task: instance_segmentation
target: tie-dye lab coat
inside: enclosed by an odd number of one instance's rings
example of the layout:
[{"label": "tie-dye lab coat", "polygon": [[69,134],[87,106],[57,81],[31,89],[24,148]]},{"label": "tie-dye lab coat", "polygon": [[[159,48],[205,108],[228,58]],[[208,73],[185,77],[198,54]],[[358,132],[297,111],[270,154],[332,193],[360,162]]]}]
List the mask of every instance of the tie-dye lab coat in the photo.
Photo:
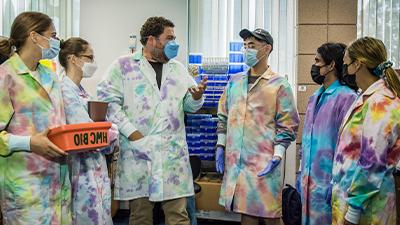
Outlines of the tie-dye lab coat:
[{"label": "tie-dye lab coat", "polygon": [[[120,57],[111,65],[105,79],[98,85],[98,98],[109,103],[108,117],[113,123],[117,124],[120,132],[120,152],[115,181],[114,197],[118,200],[129,200],[144,197],[149,197],[150,201],[161,201],[194,195],[193,184],[185,133],[184,118],[184,112],[196,112],[202,105],[203,99],[195,101],[187,89],[196,84],[193,78],[189,76],[186,68],[174,59],[163,65],[161,89],[157,86],[155,71],[143,55],[139,52],[132,55]],[[142,139],[132,142],[127,139],[136,129],[144,135]]]},{"label": "tie-dye lab coat", "polygon": [[225,158],[225,169],[219,202],[223,206],[228,210],[240,213],[261,217],[277,218],[282,216],[281,204],[282,180],[280,165],[270,174],[263,177],[257,177],[258,173],[262,171],[274,155],[274,145],[281,145],[287,148],[291,142],[295,140],[299,122],[299,118],[291,88],[286,79],[276,74],[269,68],[254,84],[248,92],[248,73],[239,74],[232,77],[220,99],[218,111],[218,143],[226,145]]},{"label": "tie-dye lab coat", "polygon": [[331,185],[333,157],[335,151],[339,128],[345,115],[357,96],[355,91],[335,80],[326,90],[323,86],[318,90],[309,98],[302,135],[302,167],[301,165],[302,186],[301,194],[302,200],[302,225],[311,225],[332,224],[331,203],[326,201],[326,195],[331,193],[327,193]]},{"label": "tie-dye lab coat", "polygon": [[[106,160],[103,152],[93,152],[69,153],[69,162],[71,174],[72,192],[72,212],[73,224],[78,225],[107,225],[112,224],[111,211],[111,188],[107,170]],[[93,122],[89,117],[87,103],[91,98],[89,94],[84,90],[82,86],[78,86],[68,77],[64,75],[61,85],[65,108],[66,119],[68,124],[76,124],[80,123]],[[111,149],[108,147],[103,150]]]},{"label": "tie-dye lab coat", "polygon": [[9,60],[0,66],[0,130],[2,130],[0,134],[0,202],[5,224],[24,224],[28,225],[37,224],[45,225],[52,224],[71,225],[70,205],[71,201],[70,183],[67,164],[65,158],[57,162],[48,160],[34,153],[21,150],[11,152],[9,146],[9,134],[27,136],[40,132],[49,127],[55,127],[65,124],[65,119],[60,85],[55,74],[42,65],[38,65],[38,76],[33,76],[18,55],[14,54]]},{"label": "tie-dye lab coat", "polygon": [[392,225],[396,224],[396,198],[393,171],[399,159],[400,153],[400,101],[391,90],[386,87],[384,81],[380,79],[369,87],[355,102],[347,113],[344,119],[339,132],[339,138],[334,158],[333,172],[332,213],[333,224],[342,224],[349,205],[353,208],[361,210],[361,216],[359,224],[364,225]]}]

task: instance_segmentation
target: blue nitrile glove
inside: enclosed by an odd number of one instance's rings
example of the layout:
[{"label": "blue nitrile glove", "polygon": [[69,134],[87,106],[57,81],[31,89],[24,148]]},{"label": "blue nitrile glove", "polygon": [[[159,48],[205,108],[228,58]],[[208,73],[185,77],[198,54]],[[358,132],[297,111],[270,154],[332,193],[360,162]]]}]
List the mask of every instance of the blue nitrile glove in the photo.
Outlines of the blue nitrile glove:
[{"label": "blue nitrile glove", "polygon": [[270,173],[280,164],[281,160],[279,157],[273,157],[273,159],[269,161],[266,167],[259,173],[258,172],[258,177],[260,177],[266,175]]},{"label": "blue nitrile glove", "polygon": [[332,186],[330,183],[329,186],[326,192],[326,194],[325,199],[327,204],[331,204],[332,190]]},{"label": "blue nitrile glove", "polygon": [[301,193],[301,171],[298,171],[296,174],[296,183],[295,185],[298,192]]},{"label": "blue nitrile glove", "polygon": [[223,174],[224,172],[225,160],[224,147],[220,146],[217,146],[216,153],[216,168],[217,172]]}]

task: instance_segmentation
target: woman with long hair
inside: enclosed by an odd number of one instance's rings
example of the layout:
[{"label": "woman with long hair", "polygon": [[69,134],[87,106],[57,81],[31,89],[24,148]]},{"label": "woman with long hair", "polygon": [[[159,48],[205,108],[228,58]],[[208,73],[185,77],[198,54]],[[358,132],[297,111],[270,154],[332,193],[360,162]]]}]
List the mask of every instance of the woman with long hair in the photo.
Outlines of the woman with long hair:
[{"label": "woman with long hair", "polygon": [[65,124],[64,110],[60,85],[55,74],[45,66],[38,62],[42,59],[52,59],[58,55],[60,42],[56,37],[56,31],[50,16],[37,12],[24,12],[16,17],[11,27],[10,38],[1,41],[1,54],[11,57],[0,66],[0,183],[0,201],[4,224],[24,224],[28,225],[37,224],[49,225],[54,224],[71,225],[70,207],[71,199],[69,176],[66,161],[66,153],[53,144],[47,137],[50,128]]},{"label": "woman with long hair", "polygon": [[344,116],[356,98],[356,86],[354,82],[349,82],[350,80],[346,74],[343,74],[343,58],[346,45],[339,43],[325,43],[318,48],[315,56],[314,63],[311,68],[311,76],[314,82],[322,86],[309,98],[302,135],[302,145],[301,150],[302,154],[301,175],[302,218],[302,225],[310,225],[331,224],[332,220],[330,199],[331,195],[331,186],[330,182],[332,177],[333,156],[335,151],[339,128]]},{"label": "woman with long hair", "polygon": [[356,40],[348,46],[343,60],[348,74],[354,74],[357,85],[362,91],[347,113],[339,131],[339,137],[334,158],[333,175],[332,204],[333,224],[357,224],[392,225],[396,224],[396,201],[393,171],[400,155],[400,82],[398,76],[392,68],[392,62],[388,61],[386,49],[382,41],[371,37],[364,37]]}]

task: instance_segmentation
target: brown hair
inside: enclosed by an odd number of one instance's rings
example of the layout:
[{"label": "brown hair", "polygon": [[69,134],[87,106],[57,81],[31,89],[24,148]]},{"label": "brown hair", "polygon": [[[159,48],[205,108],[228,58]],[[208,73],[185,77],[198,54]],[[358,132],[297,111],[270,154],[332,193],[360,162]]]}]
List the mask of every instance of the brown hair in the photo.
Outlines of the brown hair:
[{"label": "brown hair", "polygon": [[66,69],[67,69],[68,65],[67,60],[69,55],[74,55],[78,57],[86,50],[89,44],[87,41],[81,38],[77,37],[72,37],[65,41],[62,41],[60,47],[61,49],[59,53],[59,61],[62,66]]},{"label": "brown hair", "polygon": [[41,34],[50,28],[52,22],[51,18],[47,15],[39,12],[23,12],[16,17],[11,27],[10,38],[6,39],[0,41],[0,54],[11,56],[13,45],[18,50],[23,46],[30,33],[30,32],[34,31]]},{"label": "brown hair", "polygon": [[169,20],[163,17],[151,17],[146,20],[146,21],[141,28],[140,33],[141,38],[140,41],[143,46],[145,46],[147,42],[149,36],[152,36],[157,37],[163,33],[166,26],[167,27],[174,27],[174,23]]},{"label": "brown hair", "polygon": [[[366,65],[371,74],[385,79],[388,86],[395,92],[398,97],[400,97],[400,82],[397,73],[390,67],[378,70],[382,65],[387,63],[387,51],[384,44],[381,40],[371,37],[363,37],[356,40],[348,46],[347,50],[350,58],[353,61],[357,60],[362,63]],[[379,75],[374,71],[378,71]]]}]

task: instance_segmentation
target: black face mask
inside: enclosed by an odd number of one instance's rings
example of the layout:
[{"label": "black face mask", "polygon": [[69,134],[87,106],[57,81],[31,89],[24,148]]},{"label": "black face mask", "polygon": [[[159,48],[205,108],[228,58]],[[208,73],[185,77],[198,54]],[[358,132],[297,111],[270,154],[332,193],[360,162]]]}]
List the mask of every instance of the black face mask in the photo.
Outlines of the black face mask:
[{"label": "black face mask", "polygon": [[322,85],[324,81],[325,78],[326,77],[320,74],[320,70],[323,66],[312,65],[311,70],[311,77],[314,82],[320,85]]},{"label": "black face mask", "polygon": [[[343,75],[342,73],[343,80],[348,86],[352,88],[356,88],[357,86],[356,82],[356,78],[355,74],[348,74],[348,66],[347,64],[343,64]],[[350,65],[353,63],[348,64]]]},{"label": "black face mask", "polygon": [[355,74],[349,74],[348,71],[348,66],[352,64],[353,62],[348,65],[347,64],[343,64],[343,75],[342,73],[343,77],[350,76],[355,76]]}]

